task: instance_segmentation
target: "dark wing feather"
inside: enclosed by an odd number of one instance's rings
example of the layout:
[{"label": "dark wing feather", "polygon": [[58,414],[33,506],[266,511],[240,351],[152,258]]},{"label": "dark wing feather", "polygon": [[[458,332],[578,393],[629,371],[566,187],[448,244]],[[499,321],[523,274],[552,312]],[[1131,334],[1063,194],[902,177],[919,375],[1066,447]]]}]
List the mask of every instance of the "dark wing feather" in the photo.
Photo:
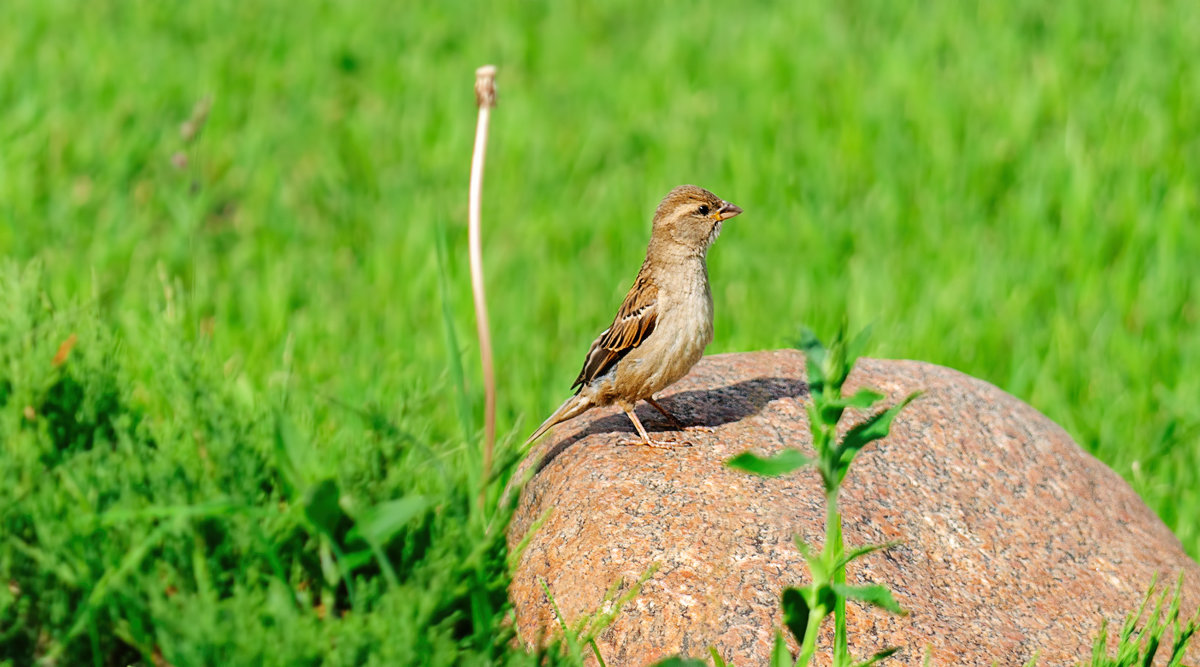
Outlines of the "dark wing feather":
[{"label": "dark wing feather", "polygon": [[571,389],[580,388],[606,373],[621,359],[647,339],[655,328],[656,318],[657,289],[646,275],[640,275],[622,304],[612,325],[598,336],[589,350],[582,369]]}]

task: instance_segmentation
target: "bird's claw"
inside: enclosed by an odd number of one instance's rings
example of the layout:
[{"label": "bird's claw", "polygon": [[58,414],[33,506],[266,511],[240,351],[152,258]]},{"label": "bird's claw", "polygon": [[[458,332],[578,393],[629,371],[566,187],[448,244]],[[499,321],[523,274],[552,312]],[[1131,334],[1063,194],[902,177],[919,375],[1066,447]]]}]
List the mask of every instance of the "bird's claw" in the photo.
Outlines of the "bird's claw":
[{"label": "bird's claw", "polygon": [[672,449],[678,447],[690,447],[691,443],[684,441],[660,441],[652,439],[643,439],[639,437],[633,437],[629,438],[623,438],[619,440],[617,444],[624,446],[644,446],[659,449]]}]

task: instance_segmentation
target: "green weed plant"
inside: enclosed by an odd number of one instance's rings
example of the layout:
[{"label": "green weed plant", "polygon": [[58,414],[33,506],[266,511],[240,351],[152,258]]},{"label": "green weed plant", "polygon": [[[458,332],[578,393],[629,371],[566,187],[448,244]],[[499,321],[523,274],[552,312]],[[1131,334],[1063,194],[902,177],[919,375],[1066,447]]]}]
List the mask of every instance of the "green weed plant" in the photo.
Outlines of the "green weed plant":
[{"label": "green weed plant", "polygon": [[[1181,573],[1169,603],[1167,601],[1168,587],[1159,595],[1152,610],[1147,614],[1147,604],[1154,598],[1157,587],[1157,578],[1151,583],[1139,608],[1127,616],[1118,636],[1118,644],[1113,655],[1108,652],[1108,622],[1103,622],[1094,642],[1090,662],[1079,664],[1094,667],[1149,667],[1157,662],[1160,649],[1167,649],[1164,662],[1158,659],[1157,663],[1169,667],[1179,667],[1183,665],[1184,655],[1200,623],[1200,607],[1192,617],[1181,623],[1180,610],[1183,577]],[[1163,645],[1169,631],[1170,645]]]},{"label": "green weed plant", "polygon": [[873,410],[885,396],[870,389],[861,389],[849,397],[842,395],[842,388],[866,342],[866,331],[849,342],[843,326],[827,348],[810,330],[805,330],[800,343],[806,358],[808,384],[811,398],[807,408],[815,456],[810,457],[797,449],[789,448],[770,457],[745,452],[727,461],[730,467],[761,475],[779,476],[811,466],[820,474],[826,501],[825,541],[819,552],[797,538],[796,544],[808,564],[812,582],[804,586],[784,588],[781,599],[785,625],[800,646],[799,654],[792,659],[781,632],[777,632],[772,658],[773,667],[809,665],[815,653],[819,629],[827,616],[833,616],[835,629],[831,664],[840,667],[873,664],[895,653],[895,648],[879,652],[862,662],[856,662],[849,651],[846,624],[846,601],[851,600],[899,614],[904,613],[885,586],[880,584],[848,585],[845,569],[850,562],[891,545],[865,545],[847,551],[843,540],[841,515],[838,506],[838,491],[856,455],[868,444],[887,436],[892,423],[901,410],[920,394],[914,393],[887,409],[880,410],[849,428],[844,436],[838,437],[837,426],[847,409]]}]

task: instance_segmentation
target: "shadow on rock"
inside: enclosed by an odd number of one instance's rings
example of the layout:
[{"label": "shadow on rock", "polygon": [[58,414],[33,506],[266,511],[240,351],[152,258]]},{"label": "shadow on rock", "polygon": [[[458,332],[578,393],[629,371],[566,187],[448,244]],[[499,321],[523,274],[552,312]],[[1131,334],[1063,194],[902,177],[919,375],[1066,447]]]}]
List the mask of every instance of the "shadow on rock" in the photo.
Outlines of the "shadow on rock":
[{"label": "shadow on rock", "polygon": [[[808,385],[799,379],[780,377],[763,377],[713,389],[681,391],[658,399],[660,404],[686,425],[715,427],[738,421],[761,412],[768,403],[778,399],[799,397],[808,395]],[[592,435],[604,433],[637,433],[627,415],[621,413],[594,421],[585,428],[556,443],[545,455],[535,469],[535,475],[573,444]],[[649,433],[675,430],[659,412],[645,402],[640,402],[636,409],[639,418]]]}]

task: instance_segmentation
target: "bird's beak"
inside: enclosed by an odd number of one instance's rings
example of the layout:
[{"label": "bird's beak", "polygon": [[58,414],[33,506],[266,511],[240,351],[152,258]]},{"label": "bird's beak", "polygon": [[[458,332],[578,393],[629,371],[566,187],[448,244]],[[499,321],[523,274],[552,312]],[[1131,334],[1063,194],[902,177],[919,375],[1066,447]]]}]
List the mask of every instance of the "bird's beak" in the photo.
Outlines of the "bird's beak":
[{"label": "bird's beak", "polygon": [[716,212],[717,219],[723,221],[738,215],[744,211],[741,208],[727,201],[723,201],[721,207]]}]

